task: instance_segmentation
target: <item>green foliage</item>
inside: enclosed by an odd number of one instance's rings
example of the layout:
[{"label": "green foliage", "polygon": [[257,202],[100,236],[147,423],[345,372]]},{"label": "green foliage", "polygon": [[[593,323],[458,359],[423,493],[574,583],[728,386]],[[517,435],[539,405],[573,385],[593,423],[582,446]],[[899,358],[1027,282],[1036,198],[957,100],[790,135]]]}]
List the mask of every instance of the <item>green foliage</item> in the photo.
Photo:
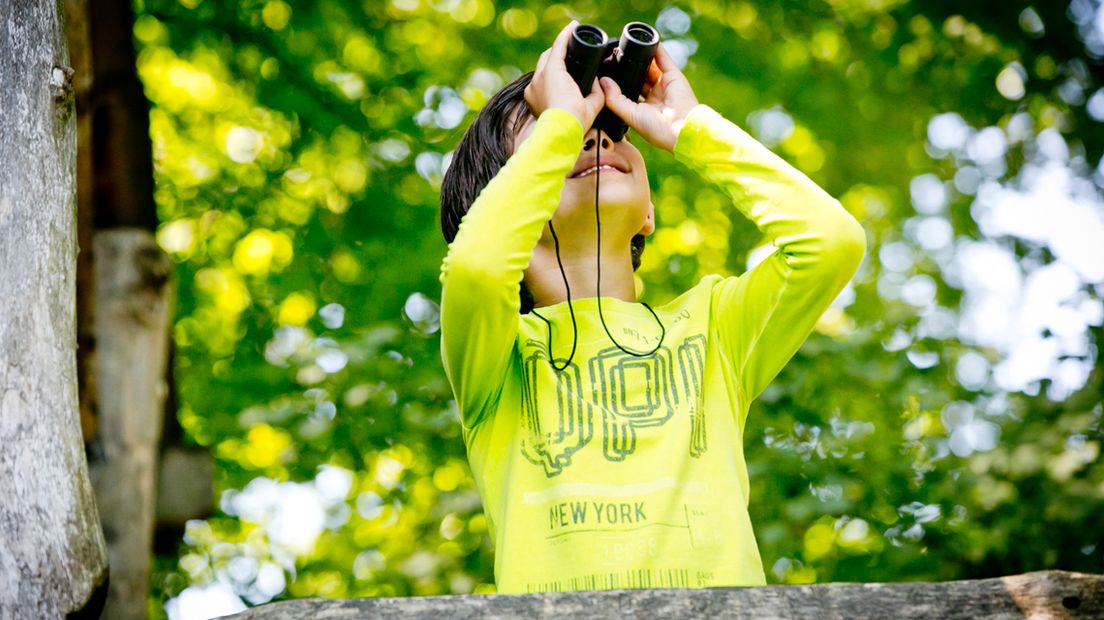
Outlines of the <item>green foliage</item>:
[{"label": "green foliage", "polygon": [[[970,162],[932,148],[927,131],[932,117],[953,110],[974,128],[999,127],[1030,117],[1036,132],[1010,146],[995,180],[1009,183],[1032,156],[1037,134],[1051,128],[1069,144],[1072,168],[1100,159],[1104,135],[1086,111],[1085,95],[1099,87],[1101,72],[1058,2],[1026,12],[1027,4],[883,1],[626,3],[491,3],[487,0],[279,1],[146,0],[138,6],[139,72],[151,101],[161,245],[176,259],[181,287],[174,336],[180,421],[190,439],[217,457],[221,511],[210,520],[190,523],[177,557],[159,557],[151,595],[158,608],[189,585],[226,581],[251,604],[284,597],[400,596],[493,591],[493,553],[440,364],[436,318],[437,272],[445,247],[437,225],[437,191],[447,156],[488,96],[531,66],[561,26],[573,17],[613,32],[630,19],[660,23],[664,37],[691,53],[685,70],[701,100],[747,128],[840,200],[869,231],[868,255],[853,283],[854,300],[829,309],[808,342],[751,409],[745,446],[753,488],[750,508],[769,579],[775,582],[931,580],[991,576],[1052,567],[1101,572],[1104,491],[1099,320],[1089,328],[1091,373],[1080,392],[1050,400],[1047,379],[1021,391],[961,379],[963,359],[991,368],[1005,353],[944,328],[963,321],[965,289],[914,235],[920,220],[909,186],[921,174],[948,181]],[[648,163],[660,230],[650,238],[639,275],[646,300],[660,304],[710,273],[741,273],[761,236],[717,191],[661,153],[637,141]],[[957,239],[984,239],[967,192],[951,192],[942,210]],[[952,449],[953,433],[975,423],[1000,434],[991,450]],[[996,240],[1027,265],[1054,261],[1047,248],[1007,236]],[[907,281],[933,284],[930,300],[913,304],[898,292]],[[880,258],[890,243],[914,257],[904,269],[887,269]],[[793,124],[774,139],[759,121],[773,111]],[[1087,303],[1099,303],[1102,283],[1083,286]]]}]

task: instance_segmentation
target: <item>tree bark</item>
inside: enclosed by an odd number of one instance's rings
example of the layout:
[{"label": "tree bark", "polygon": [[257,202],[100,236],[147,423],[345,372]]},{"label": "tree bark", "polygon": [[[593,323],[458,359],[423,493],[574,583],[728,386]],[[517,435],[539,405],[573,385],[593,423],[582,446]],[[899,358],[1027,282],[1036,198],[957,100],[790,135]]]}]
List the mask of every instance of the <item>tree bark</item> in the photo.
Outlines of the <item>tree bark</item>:
[{"label": "tree bark", "polygon": [[75,126],[73,116],[72,78],[60,1],[8,0],[0,11],[0,198],[0,496],[0,617],[62,617],[68,614],[98,616],[107,579],[105,545],[89,481],[78,416],[75,334]]},{"label": "tree bark", "polygon": [[276,620],[319,618],[469,618],[584,617],[589,619],[654,618],[807,618],[826,619],[885,618],[949,619],[1104,618],[1104,576],[1062,571],[1041,571],[1006,577],[931,583],[919,582],[887,583],[834,583],[796,586],[720,587],[701,589],[634,589],[510,595],[474,595],[345,599],[302,599],[265,604],[235,615],[223,616],[227,620],[267,619]]},{"label": "tree bark", "polygon": [[164,401],[171,299],[171,262],[148,231],[139,229],[114,229],[96,232],[94,239],[94,336],[96,344],[95,367],[100,457],[91,464],[91,473],[108,548],[112,577],[106,608],[107,617],[124,620],[146,618],[158,466],[158,450]]}]

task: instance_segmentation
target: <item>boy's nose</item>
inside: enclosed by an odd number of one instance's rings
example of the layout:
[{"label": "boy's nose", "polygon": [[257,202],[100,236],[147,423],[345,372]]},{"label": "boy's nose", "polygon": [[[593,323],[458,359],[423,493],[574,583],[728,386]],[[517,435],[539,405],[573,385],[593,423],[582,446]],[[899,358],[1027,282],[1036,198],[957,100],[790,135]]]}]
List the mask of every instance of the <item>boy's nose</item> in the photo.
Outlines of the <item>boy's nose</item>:
[{"label": "boy's nose", "polygon": [[[596,138],[590,137],[592,138],[587,138],[584,144],[584,151],[589,151],[595,146],[596,142]],[[601,136],[602,144],[602,149],[607,150],[611,148],[611,142],[608,136],[603,133]]]}]

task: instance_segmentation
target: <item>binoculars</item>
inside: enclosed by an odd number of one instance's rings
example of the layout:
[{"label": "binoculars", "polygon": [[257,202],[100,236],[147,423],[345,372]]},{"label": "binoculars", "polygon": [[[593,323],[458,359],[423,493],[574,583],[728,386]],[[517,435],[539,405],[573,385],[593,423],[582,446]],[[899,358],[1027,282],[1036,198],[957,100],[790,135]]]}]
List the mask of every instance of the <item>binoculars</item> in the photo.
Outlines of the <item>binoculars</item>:
[{"label": "binoculars", "polygon": [[[635,102],[641,94],[650,64],[656,53],[660,37],[658,31],[652,26],[642,22],[631,22],[625,25],[619,40],[609,40],[605,32],[596,26],[587,24],[576,25],[568,44],[565,60],[567,70],[579,87],[584,98],[590,93],[592,83],[596,77],[609,77],[615,81],[624,95]],[[607,107],[601,110],[593,125],[616,142],[620,141],[628,129],[627,124]]]}]

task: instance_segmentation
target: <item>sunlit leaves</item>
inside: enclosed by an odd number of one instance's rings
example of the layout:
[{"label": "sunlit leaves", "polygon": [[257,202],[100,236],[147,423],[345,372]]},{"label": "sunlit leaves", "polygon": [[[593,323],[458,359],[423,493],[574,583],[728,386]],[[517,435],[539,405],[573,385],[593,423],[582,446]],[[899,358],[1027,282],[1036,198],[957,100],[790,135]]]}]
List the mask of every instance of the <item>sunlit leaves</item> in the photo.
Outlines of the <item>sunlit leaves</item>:
[{"label": "sunlit leaves", "polygon": [[[200,595],[253,604],[286,596],[387,596],[492,591],[494,553],[459,434],[457,413],[440,368],[437,270],[444,251],[436,216],[439,181],[465,128],[491,95],[526,70],[569,18],[599,24],[611,34],[630,19],[654,22],[675,51],[698,95],[822,186],[865,226],[869,249],[857,276],[817,323],[816,332],[750,410],[744,445],[752,482],[750,510],[769,579],[779,583],[960,578],[1052,567],[1082,569],[1101,556],[1083,525],[1103,520],[1100,399],[1076,394],[1064,401],[1018,393],[999,369],[1016,297],[981,297],[978,292],[1008,293],[1025,285],[1022,268],[1085,252],[1081,245],[1060,242],[1045,253],[1026,244],[1054,241],[1037,205],[1054,220],[1083,215],[1051,191],[1016,203],[1017,221],[993,219],[995,199],[1031,189],[1039,174],[1008,184],[1032,157],[1080,172],[1062,178],[1088,196],[1104,139],[1082,125],[1104,118],[1104,91],[1084,58],[1070,58],[1069,34],[1093,28],[1089,12],[1054,17],[1050,6],[930,6],[893,0],[564,4],[475,0],[397,0],[355,3],[258,0],[231,7],[209,1],[147,0],[135,23],[140,75],[150,101],[161,245],[177,261],[181,284],[176,326],[178,418],[189,440],[211,448],[218,459],[219,514],[189,525],[179,556],[156,580],[155,596],[177,607]],[[722,193],[631,134],[646,160],[659,229],[648,240],[636,285],[647,301],[661,304],[711,273],[739,274],[775,251]],[[1099,289],[1085,289],[1076,306],[1094,348],[1100,344]],[[1079,277],[1095,277],[1091,260],[1074,261]],[[1042,287],[1038,296],[1056,299],[1069,291]],[[1098,372],[1079,383],[1099,386]]]}]

